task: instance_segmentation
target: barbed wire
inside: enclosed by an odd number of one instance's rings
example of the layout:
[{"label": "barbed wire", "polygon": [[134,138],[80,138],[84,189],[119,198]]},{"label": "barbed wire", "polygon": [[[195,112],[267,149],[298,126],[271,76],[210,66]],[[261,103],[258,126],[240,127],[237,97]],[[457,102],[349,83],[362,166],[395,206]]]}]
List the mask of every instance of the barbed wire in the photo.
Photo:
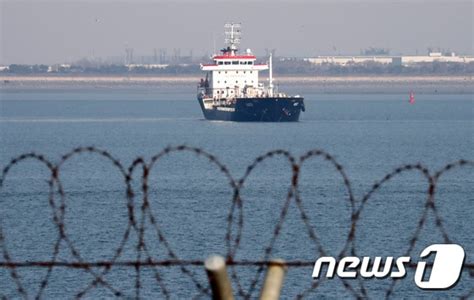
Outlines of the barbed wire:
[{"label": "barbed wire", "polygon": [[[0,190],[4,189],[5,181],[14,166],[28,160],[38,161],[51,173],[48,182],[48,204],[52,210],[52,220],[58,231],[50,261],[14,261],[7,247],[7,236],[0,224],[0,243],[3,259],[0,263],[0,269],[7,269],[19,296],[28,300],[30,296],[22,281],[17,269],[22,268],[43,268],[47,270],[40,283],[39,289],[34,298],[41,298],[51,279],[51,275],[55,268],[81,269],[91,275],[93,279],[84,287],[74,294],[74,298],[83,298],[93,289],[100,286],[108,290],[117,297],[127,297],[124,292],[117,288],[105,278],[113,267],[125,267],[134,270],[134,298],[141,299],[142,279],[140,270],[144,268],[151,269],[163,297],[168,299],[173,296],[168,289],[158,267],[178,267],[184,276],[188,277],[194,285],[198,293],[195,297],[212,296],[209,286],[202,284],[190,268],[205,265],[203,260],[186,260],[179,257],[158,224],[149,199],[149,181],[150,173],[159,160],[175,152],[189,152],[205,158],[214,166],[227,181],[232,191],[232,202],[227,217],[225,244],[227,250],[226,261],[230,269],[230,275],[236,287],[238,296],[247,299],[255,297],[256,289],[266,268],[277,263],[271,260],[277,239],[280,235],[291,203],[295,203],[310,240],[322,256],[328,255],[304,207],[299,187],[299,181],[302,168],[307,161],[317,158],[329,162],[340,176],[346,191],[351,211],[351,222],[342,250],[335,256],[339,258],[349,254],[357,257],[357,247],[355,238],[357,234],[357,226],[368,200],[383,186],[394,178],[408,172],[419,172],[427,182],[426,198],[422,213],[404,255],[411,255],[426,223],[429,212],[434,213],[435,225],[440,232],[445,243],[452,243],[436,204],[435,198],[438,181],[445,173],[454,169],[474,166],[474,161],[460,160],[448,164],[433,174],[422,164],[407,164],[395,169],[373,184],[369,191],[362,197],[358,206],[352,188],[351,183],[343,168],[332,155],[322,150],[311,150],[296,159],[286,150],[274,150],[258,157],[249,165],[241,178],[235,180],[228,168],[213,155],[200,148],[183,145],[165,148],[147,162],[142,158],[136,158],[128,168],[108,152],[94,147],[79,147],[62,156],[58,163],[53,163],[43,155],[35,153],[23,154],[11,160],[3,169],[0,179]],[[74,242],[66,233],[65,213],[66,209],[66,194],[60,178],[61,168],[68,160],[84,153],[90,153],[108,161],[116,168],[122,177],[126,187],[128,223],[124,233],[110,260],[102,261],[88,261],[82,257]],[[259,260],[235,260],[241,244],[244,219],[241,192],[247,179],[258,165],[271,158],[282,157],[288,162],[291,172],[291,178],[279,217],[274,227],[269,243],[265,248],[263,257]],[[160,260],[153,259],[145,239],[146,230],[152,230],[156,235],[157,240],[165,247],[167,258]],[[136,260],[118,261],[133,231],[137,234],[138,240],[135,246]],[[347,280],[341,279],[342,285],[355,298],[369,298],[363,279],[358,278],[358,290]],[[256,267],[256,271],[246,289],[236,270],[238,266]],[[141,171],[141,202],[137,201],[137,197],[132,185],[133,173]],[[324,279],[310,281],[312,285],[299,293],[295,298],[303,298],[320,286]],[[74,261],[58,261],[61,243],[66,244]],[[310,267],[314,266],[314,261],[286,261],[286,266],[290,268]],[[468,280],[474,280],[474,262],[464,262],[464,268],[469,274]],[[391,297],[399,279],[392,280],[385,294],[387,299]],[[474,287],[460,297],[467,298],[474,295]],[[141,214],[139,218],[134,215],[138,210]],[[409,264],[408,268],[415,268],[414,264]],[[147,221],[151,229],[146,228]],[[234,234],[232,226],[236,226]]]}]

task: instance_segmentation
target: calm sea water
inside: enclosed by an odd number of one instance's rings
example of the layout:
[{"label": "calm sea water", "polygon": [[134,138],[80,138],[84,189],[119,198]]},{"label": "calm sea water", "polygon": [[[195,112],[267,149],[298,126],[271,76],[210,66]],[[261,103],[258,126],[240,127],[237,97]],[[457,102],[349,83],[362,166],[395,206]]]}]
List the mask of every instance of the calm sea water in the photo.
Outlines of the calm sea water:
[{"label": "calm sea water", "polygon": [[[351,180],[357,204],[375,181],[402,164],[420,162],[435,171],[447,163],[463,158],[471,160],[474,141],[474,101],[472,95],[416,95],[416,105],[408,104],[408,94],[378,95],[331,95],[315,94],[309,88],[297,92],[305,96],[307,110],[299,123],[280,124],[211,122],[204,120],[193,92],[186,89],[167,88],[148,90],[28,90],[0,91],[0,162],[3,167],[15,156],[34,150],[55,162],[74,147],[91,145],[108,150],[127,167],[138,155],[148,159],[166,146],[183,144],[200,147],[215,155],[228,167],[235,178],[239,178],[255,157],[272,149],[285,149],[298,156],[315,147],[329,152],[342,164]],[[174,153],[159,162],[150,175],[150,201],[157,221],[179,258],[202,260],[214,253],[225,255],[226,218],[231,205],[232,191],[224,177],[205,159],[189,153]],[[128,223],[125,189],[121,175],[110,163],[93,155],[86,154],[71,158],[62,168],[61,178],[66,194],[66,232],[85,261],[110,260],[121,239]],[[48,173],[38,162],[26,161],[12,169],[0,193],[1,223],[9,252],[15,261],[49,260],[57,235],[48,201]],[[415,229],[425,202],[426,180],[415,171],[395,178],[370,198],[358,224],[356,236],[356,251],[359,256],[403,256]],[[236,259],[258,260],[262,258],[280,214],[291,179],[289,163],[279,156],[260,164],[248,178],[242,191],[244,223],[242,240]],[[326,251],[331,255],[338,255],[344,245],[350,225],[351,208],[342,181],[331,165],[318,158],[305,164],[301,174],[300,187],[304,208]],[[449,172],[441,179],[436,200],[450,238],[465,248],[468,262],[473,262],[474,238],[472,234],[474,203],[472,170],[467,168]],[[308,234],[296,205],[292,202],[272,256],[292,260],[315,261],[320,254]],[[94,279],[86,271],[58,268],[53,270],[48,286],[43,294],[44,298],[70,298],[86,288]],[[406,278],[397,284],[394,296],[399,297],[451,297],[463,295],[473,286],[473,280],[466,271],[457,286],[446,292],[429,292],[418,289],[413,282],[414,271],[410,270]],[[198,294],[194,284],[178,267],[159,269],[167,289],[177,298]],[[289,269],[283,291],[284,298],[291,298],[310,286],[312,268]],[[109,284],[129,297],[134,296],[135,276],[134,269],[115,267],[105,278]],[[431,213],[411,256],[416,259],[423,247],[443,240]],[[322,283],[309,297],[341,298],[351,295],[336,278]],[[18,272],[30,298],[34,296],[45,273],[45,269],[22,269]],[[163,295],[151,269],[144,269],[141,274],[143,283],[142,296],[146,299]],[[147,228],[146,242],[154,259],[168,259],[167,253],[151,226]],[[6,270],[0,269],[0,296],[16,298],[16,287]],[[364,281],[370,297],[381,298],[391,281],[373,279]],[[255,268],[240,266],[237,270],[244,290],[253,277]],[[109,289],[100,285],[84,294],[86,298],[107,298],[113,296]],[[135,259],[136,236],[133,232],[120,260]],[[60,247],[59,261],[72,261],[70,252],[64,242]],[[197,280],[207,286],[207,279],[201,267],[192,267]],[[133,183],[139,189],[140,177],[137,171]],[[349,282],[356,290],[360,290],[358,280]]]}]

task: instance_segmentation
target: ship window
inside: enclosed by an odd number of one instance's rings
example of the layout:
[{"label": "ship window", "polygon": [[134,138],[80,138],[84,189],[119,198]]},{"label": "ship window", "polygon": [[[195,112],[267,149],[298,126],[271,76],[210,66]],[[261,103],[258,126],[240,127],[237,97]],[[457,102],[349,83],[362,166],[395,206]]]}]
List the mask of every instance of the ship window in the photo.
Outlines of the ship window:
[{"label": "ship window", "polygon": [[220,81],[217,81],[217,83],[220,83]]},{"label": "ship window", "polygon": [[218,64],[221,65],[224,63],[221,61],[219,61]]},{"label": "ship window", "polygon": [[251,61],[249,61],[248,64],[251,65],[254,63]]},{"label": "ship window", "polygon": [[227,81],[224,81],[224,83],[227,83]]},{"label": "ship window", "polygon": [[250,73],[253,73],[253,71],[250,71]]},{"label": "ship window", "polygon": [[239,64],[239,61],[233,61],[232,64],[235,65]]},{"label": "ship window", "polygon": [[224,64],[226,65],[230,65],[230,62],[229,61],[225,61]]},{"label": "ship window", "polygon": [[238,83],[238,80],[236,80],[236,83]]},{"label": "ship window", "polygon": [[225,74],[227,74],[227,71],[225,71]]},{"label": "ship window", "polygon": [[238,71],[236,71],[236,74],[238,74]]},{"label": "ship window", "polygon": [[246,72],[247,71],[243,71],[244,75]]}]

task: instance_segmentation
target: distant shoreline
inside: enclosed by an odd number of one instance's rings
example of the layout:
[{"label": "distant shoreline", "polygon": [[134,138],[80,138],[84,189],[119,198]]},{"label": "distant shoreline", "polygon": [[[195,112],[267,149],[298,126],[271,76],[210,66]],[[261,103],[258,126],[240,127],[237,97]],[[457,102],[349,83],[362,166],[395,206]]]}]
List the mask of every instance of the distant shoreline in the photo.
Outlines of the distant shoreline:
[{"label": "distant shoreline", "polygon": [[[202,76],[177,75],[173,76],[166,75],[160,76],[151,76],[138,75],[126,76],[104,75],[83,75],[77,76],[55,75],[46,76],[42,75],[1,75],[0,80],[3,81],[8,80],[18,82],[63,82],[67,83],[72,82],[108,82],[112,83],[119,82],[192,82],[198,82]],[[361,81],[380,82],[392,81],[399,82],[413,81],[424,82],[455,82],[474,81],[473,76],[461,75],[446,75],[436,76],[432,75],[406,76],[380,75],[382,76],[368,75],[334,76],[301,76],[296,75],[292,76],[277,76],[276,80],[284,82],[331,82],[352,81],[363,82]],[[262,78],[264,81],[267,77],[263,76]]]},{"label": "distant shoreline", "polygon": [[[409,90],[415,90],[422,93],[458,93],[465,94],[474,93],[474,81],[473,76],[277,76],[276,81],[282,88],[294,90],[299,87],[312,88],[315,92],[328,93],[390,93],[405,92]],[[55,75],[47,76],[26,75],[24,76],[0,76],[0,90],[43,89],[64,89],[87,88],[102,89],[152,88],[173,87],[194,88],[202,76],[113,76],[107,75],[101,76],[85,75],[77,76],[59,76]],[[262,82],[266,82],[266,77],[262,77]]]}]

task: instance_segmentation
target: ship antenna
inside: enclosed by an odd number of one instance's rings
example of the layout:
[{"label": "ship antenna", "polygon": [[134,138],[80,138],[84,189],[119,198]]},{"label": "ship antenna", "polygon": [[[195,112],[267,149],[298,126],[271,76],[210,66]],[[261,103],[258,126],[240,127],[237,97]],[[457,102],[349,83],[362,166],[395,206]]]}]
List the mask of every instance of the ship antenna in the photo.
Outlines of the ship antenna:
[{"label": "ship antenna", "polygon": [[214,31],[212,35],[213,43],[213,55],[216,55],[216,39]]},{"label": "ship antenna", "polygon": [[235,52],[238,50],[237,45],[240,44],[241,38],[241,23],[236,23],[230,22],[225,24],[225,42],[230,55],[235,55]]}]

